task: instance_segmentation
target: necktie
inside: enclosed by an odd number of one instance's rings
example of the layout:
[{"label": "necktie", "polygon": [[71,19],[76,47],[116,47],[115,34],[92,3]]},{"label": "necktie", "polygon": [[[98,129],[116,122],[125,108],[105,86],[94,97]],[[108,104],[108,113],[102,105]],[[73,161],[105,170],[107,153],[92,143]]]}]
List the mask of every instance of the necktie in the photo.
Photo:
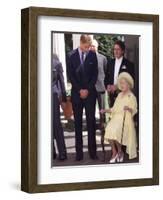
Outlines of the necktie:
[{"label": "necktie", "polygon": [[82,52],[81,57],[81,64],[85,63],[84,62],[84,52]]}]

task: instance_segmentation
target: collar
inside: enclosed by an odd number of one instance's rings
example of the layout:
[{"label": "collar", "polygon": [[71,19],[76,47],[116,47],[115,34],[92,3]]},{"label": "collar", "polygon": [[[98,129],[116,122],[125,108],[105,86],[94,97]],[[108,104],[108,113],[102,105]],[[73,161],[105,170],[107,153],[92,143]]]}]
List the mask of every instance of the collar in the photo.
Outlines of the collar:
[{"label": "collar", "polygon": [[119,57],[121,58],[115,58],[115,61],[120,62],[122,62],[123,58],[123,56]]},{"label": "collar", "polygon": [[83,53],[82,52],[79,46],[78,49],[79,54]]},{"label": "collar", "polygon": [[[82,49],[81,51],[80,47],[78,47],[78,51],[81,56],[82,53]],[[86,55],[90,52],[88,51],[83,53],[85,54]]]}]

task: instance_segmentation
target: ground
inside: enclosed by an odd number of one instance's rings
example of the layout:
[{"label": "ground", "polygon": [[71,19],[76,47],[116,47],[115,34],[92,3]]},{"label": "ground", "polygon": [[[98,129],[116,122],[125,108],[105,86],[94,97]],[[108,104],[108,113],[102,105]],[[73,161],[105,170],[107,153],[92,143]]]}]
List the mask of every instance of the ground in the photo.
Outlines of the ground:
[{"label": "ground", "polygon": [[[61,119],[64,131],[65,140],[67,152],[68,159],[64,161],[59,161],[58,159],[52,160],[52,165],[53,167],[60,166],[64,166],[91,165],[106,164],[110,164],[109,161],[111,157],[111,148],[109,144],[105,144],[105,152],[106,152],[104,161],[104,154],[102,150],[101,139],[101,134],[100,130],[97,125],[96,135],[97,151],[98,160],[93,160],[89,158],[87,144],[88,140],[87,139],[87,133],[86,128],[85,115],[83,115],[83,145],[84,159],[81,161],[75,161],[75,155],[76,157],[75,150],[75,142],[74,123],[73,118],[70,120],[66,120],[62,113],[61,118]],[[139,161],[139,158],[134,159],[130,160],[129,161],[128,156],[129,155],[125,154],[124,161],[124,163],[134,163]],[[96,114],[96,120],[98,125],[98,123],[99,119],[98,110]]]}]

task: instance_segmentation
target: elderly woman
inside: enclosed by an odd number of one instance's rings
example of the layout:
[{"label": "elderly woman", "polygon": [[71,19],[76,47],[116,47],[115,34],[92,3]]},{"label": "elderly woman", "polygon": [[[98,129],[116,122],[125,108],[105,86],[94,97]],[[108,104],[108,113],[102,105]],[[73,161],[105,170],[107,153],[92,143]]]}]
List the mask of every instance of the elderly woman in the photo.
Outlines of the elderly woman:
[{"label": "elderly woman", "polygon": [[126,151],[129,155],[129,159],[133,159],[133,158],[137,157],[137,147],[136,134],[133,117],[137,112],[137,102],[136,98],[132,92],[131,90],[134,86],[134,82],[133,79],[130,74],[126,72],[123,72],[119,75],[117,84],[119,89],[121,91],[117,97],[114,104],[112,108],[105,110],[101,110],[102,114],[103,113],[107,112],[111,114],[111,119],[108,123],[106,127],[105,134],[105,140],[109,141],[111,145],[112,149],[112,156],[110,160],[110,163],[121,162],[123,162],[124,154],[122,150],[121,145],[125,145],[126,147]]}]

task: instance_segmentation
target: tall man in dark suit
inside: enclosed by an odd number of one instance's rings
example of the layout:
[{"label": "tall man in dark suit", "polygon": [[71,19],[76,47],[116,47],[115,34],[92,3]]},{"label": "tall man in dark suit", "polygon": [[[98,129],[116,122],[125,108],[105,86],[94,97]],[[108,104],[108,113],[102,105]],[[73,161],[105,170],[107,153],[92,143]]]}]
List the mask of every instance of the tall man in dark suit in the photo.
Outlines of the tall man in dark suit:
[{"label": "tall man in dark suit", "polygon": [[135,73],[134,64],[128,60],[124,57],[125,49],[125,43],[119,40],[115,42],[114,47],[114,59],[111,59],[108,63],[105,79],[105,85],[109,94],[110,103],[110,107],[112,107],[114,103],[115,99],[116,98],[118,93],[117,86],[117,81],[118,75],[122,72],[128,72],[135,80]]},{"label": "tall man in dark suit", "polygon": [[75,124],[75,133],[76,155],[76,160],[79,161],[83,159],[83,149],[82,128],[82,124],[83,108],[85,108],[87,125],[88,135],[88,147],[89,155],[92,160],[97,158],[96,153],[96,149],[95,126],[95,113],[96,93],[95,84],[96,84],[98,72],[97,60],[96,53],[89,51],[90,46],[92,41],[90,35],[81,35],[80,40],[80,46],[76,49],[71,52],[68,58],[67,66],[69,79],[72,85],[71,95]]}]

